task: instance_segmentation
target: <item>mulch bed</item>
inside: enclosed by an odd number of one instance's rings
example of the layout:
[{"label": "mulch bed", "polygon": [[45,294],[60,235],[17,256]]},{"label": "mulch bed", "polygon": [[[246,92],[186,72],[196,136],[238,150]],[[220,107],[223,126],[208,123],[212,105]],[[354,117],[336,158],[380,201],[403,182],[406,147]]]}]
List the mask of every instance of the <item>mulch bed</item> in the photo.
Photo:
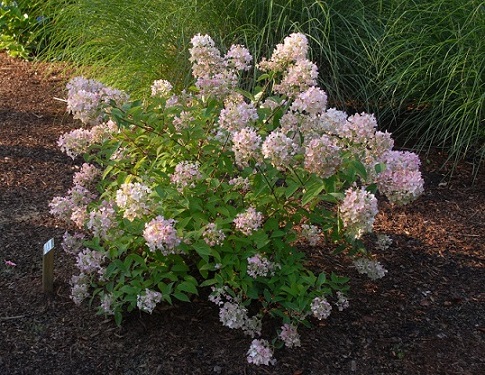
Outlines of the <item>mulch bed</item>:
[{"label": "mulch bed", "polygon": [[[464,162],[458,165],[451,178],[446,178],[449,167],[441,167],[446,156],[438,151],[422,156],[426,193],[410,206],[395,209],[383,204],[375,226],[376,231],[390,235],[394,242],[391,248],[379,254],[379,260],[389,271],[388,276],[374,282],[351,269],[351,308],[334,314],[311,330],[301,329],[302,348],[280,350],[276,352],[277,365],[270,367],[249,365],[246,361],[246,353],[251,340],[240,332],[223,327],[219,320],[216,306],[202,298],[191,304],[180,303],[168,309],[160,309],[149,315],[136,312],[127,315],[119,329],[111,319],[96,315],[86,304],[78,307],[71,301],[69,281],[74,269],[72,258],[55,247],[55,278],[53,296],[42,293],[42,246],[52,237],[58,245],[64,232],[63,224],[49,214],[48,204],[54,196],[64,195],[71,185],[72,174],[80,167],[59,150],[56,144],[60,135],[79,126],[65,111],[65,104],[53,98],[63,96],[66,79],[55,65],[35,65],[0,54],[0,374],[300,374],[482,374],[485,367],[485,247],[485,209],[484,170],[480,171],[473,185],[472,166]],[[317,266],[328,259],[328,249],[312,249],[310,260]],[[8,266],[5,261],[15,262],[16,266]]]}]

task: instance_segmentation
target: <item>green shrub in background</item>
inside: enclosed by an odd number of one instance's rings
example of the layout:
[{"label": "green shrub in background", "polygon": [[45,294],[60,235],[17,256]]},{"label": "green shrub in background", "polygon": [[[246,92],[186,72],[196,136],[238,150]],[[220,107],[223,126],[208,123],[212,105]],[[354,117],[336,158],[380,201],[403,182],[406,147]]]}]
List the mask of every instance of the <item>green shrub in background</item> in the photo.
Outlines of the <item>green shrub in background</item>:
[{"label": "green shrub in background", "polygon": [[363,110],[375,113],[380,123],[393,130],[403,144],[421,150],[436,146],[449,150],[451,158],[457,159],[466,155],[476,156],[476,166],[480,166],[485,154],[485,137],[483,128],[485,87],[483,83],[485,54],[484,42],[485,24],[483,3],[478,0],[437,0],[422,2],[406,0],[329,0],[209,0],[205,1],[141,0],[48,0],[42,4],[51,21],[42,31],[52,38],[43,54],[44,58],[69,60],[89,71],[91,76],[131,92],[133,97],[147,97],[150,84],[154,79],[165,78],[182,88],[188,81],[187,52],[188,38],[197,33],[210,33],[224,50],[233,43],[243,43],[253,51],[256,60],[265,55],[286,35],[292,32],[303,32],[308,36],[312,53],[311,57],[319,67],[321,84],[337,108],[350,112]]},{"label": "green shrub in background", "polygon": [[39,49],[39,41],[36,37],[36,31],[40,29],[44,23],[45,19],[42,15],[40,7],[41,1],[27,1],[0,1],[0,51],[4,50],[10,55],[14,57],[20,57],[25,59],[29,58],[33,50]]}]

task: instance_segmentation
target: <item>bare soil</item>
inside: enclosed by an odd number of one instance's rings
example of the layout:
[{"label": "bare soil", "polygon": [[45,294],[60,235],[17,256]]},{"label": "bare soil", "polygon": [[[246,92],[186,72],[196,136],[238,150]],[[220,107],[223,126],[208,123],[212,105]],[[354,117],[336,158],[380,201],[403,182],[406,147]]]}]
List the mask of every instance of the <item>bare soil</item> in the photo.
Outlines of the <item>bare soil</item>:
[{"label": "bare soil", "polygon": [[[65,194],[79,165],[60,152],[56,144],[60,135],[79,126],[65,111],[65,104],[53,98],[62,96],[66,78],[54,65],[35,65],[0,54],[0,374],[280,374],[483,374],[485,367],[485,247],[485,175],[482,169],[472,185],[472,167],[465,162],[458,165],[451,179],[444,178],[450,168],[441,166],[447,156],[437,151],[422,158],[426,192],[419,200],[408,206],[395,209],[382,205],[375,229],[393,238],[392,247],[378,256],[389,272],[386,277],[374,282],[351,270],[351,308],[334,314],[311,330],[301,329],[302,348],[276,351],[277,365],[270,367],[248,365],[245,356],[251,340],[240,332],[223,327],[219,320],[216,306],[201,298],[190,304],[180,303],[169,309],[160,309],[149,315],[136,312],[127,315],[120,328],[111,320],[96,314],[87,304],[77,307],[71,300],[69,282],[74,262],[59,247],[65,228],[49,214],[48,204],[54,196]],[[51,237],[56,240],[54,293],[48,296],[42,292],[42,247]],[[323,247],[308,254],[316,267],[328,259]]]}]

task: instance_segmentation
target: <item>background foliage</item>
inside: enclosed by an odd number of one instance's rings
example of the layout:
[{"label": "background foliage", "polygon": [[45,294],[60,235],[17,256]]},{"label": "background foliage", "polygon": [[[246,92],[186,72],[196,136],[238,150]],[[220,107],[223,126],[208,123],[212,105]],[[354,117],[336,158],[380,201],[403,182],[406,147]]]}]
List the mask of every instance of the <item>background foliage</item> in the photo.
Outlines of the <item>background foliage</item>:
[{"label": "background foliage", "polygon": [[320,82],[337,108],[350,112],[363,110],[375,113],[380,123],[392,130],[402,145],[428,151],[432,147],[445,148],[454,160],[463,157],[471,157],[478,168],[485,157],[484,103],[485,9],[481,0],[435,0],[426,2],[387,0],[328,0],[209,0],[205,1],[153,0],[48,0],[43,2],[18,1],[22,12],[35,11],[33,17],[42,16],[45,20],[40,29],[30,16],[26,32],[24,21],[10,15],[12,28],[2,27],[2,38],[15,41],[16,45],[27,51],[41,52],[41,58],[72,61],[85,74],[131,92],[132,96],[145,97],[153,79],[165,78],[183,87],[188,81],[187,48],[189,38],[196,33],[210,33],[219,45],[226,46],[236,42],[244,43],[254,54],[256,60],[265,55],[290,32],[299,31],[309,35],[313,59],[320,68]]}]

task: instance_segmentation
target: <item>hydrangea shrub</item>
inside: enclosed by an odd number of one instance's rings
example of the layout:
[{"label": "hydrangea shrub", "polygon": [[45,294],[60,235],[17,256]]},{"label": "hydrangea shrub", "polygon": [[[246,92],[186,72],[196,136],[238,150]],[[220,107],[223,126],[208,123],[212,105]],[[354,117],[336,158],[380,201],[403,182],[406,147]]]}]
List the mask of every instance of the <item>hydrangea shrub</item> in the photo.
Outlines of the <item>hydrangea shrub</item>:
[{"label": "hydrangea shrub", "polygon": [[[249,363],[268,365],[274,363],[274,348],[301,346],[298,326],[327,318],[336,309],[340,311],[347,307],[348,276],[313,271],[308,268],[305,253],[298,244],[322,247],[324,239],[337,252],[353,258],[356,269],[376,280],[387,272],[365,249],[363,237],[371,232],[378,209],[377,194],[393,204],[406,204],[417,198],[424,190],[416,154],[394,150],[391,135],[378,130],[375,116],[364,113],[350,115],[333,108],[327,108],[327,94],[317,86],[318,69],[308,58],[308,42],[304,34],[292,34],[277,46],[271,57],[256,64],[261,76],[253,93],[239,88],[242,74],[251,67],[252,57],[245,47],[235,44],[224,56],[207,34],[194,36],[190,50],[195,84],[186,91],[174,94],[172,84],[163,80],[154,81],[151,98],[145,102],[130,102],[126,94],[78,76],[68,84],[68,109],[86,125],[60,137],[58,146],[72,158],[82,155],[85,161],[66,196],[54,198],[50,205],[52,214],[71,222],[73,231],[64,235],[63,248],[74,256],[79,273],[72,278],[72,298],[77,305],[89,297],[98,304],[100,313],[113,315],[119,325],[125,310],[139,309],[151,314],[159,303],[188,302],[204,288],[208,288],[209,298],[219,309],[220,321],[227,327],[241,330],[253,339],[247,354]],[[268,316],[281,320],[281,329],[271,338],[261,337],[263,317]],[[381,248],[389,247],[389,238],[381,236],[378,243]]]}]

